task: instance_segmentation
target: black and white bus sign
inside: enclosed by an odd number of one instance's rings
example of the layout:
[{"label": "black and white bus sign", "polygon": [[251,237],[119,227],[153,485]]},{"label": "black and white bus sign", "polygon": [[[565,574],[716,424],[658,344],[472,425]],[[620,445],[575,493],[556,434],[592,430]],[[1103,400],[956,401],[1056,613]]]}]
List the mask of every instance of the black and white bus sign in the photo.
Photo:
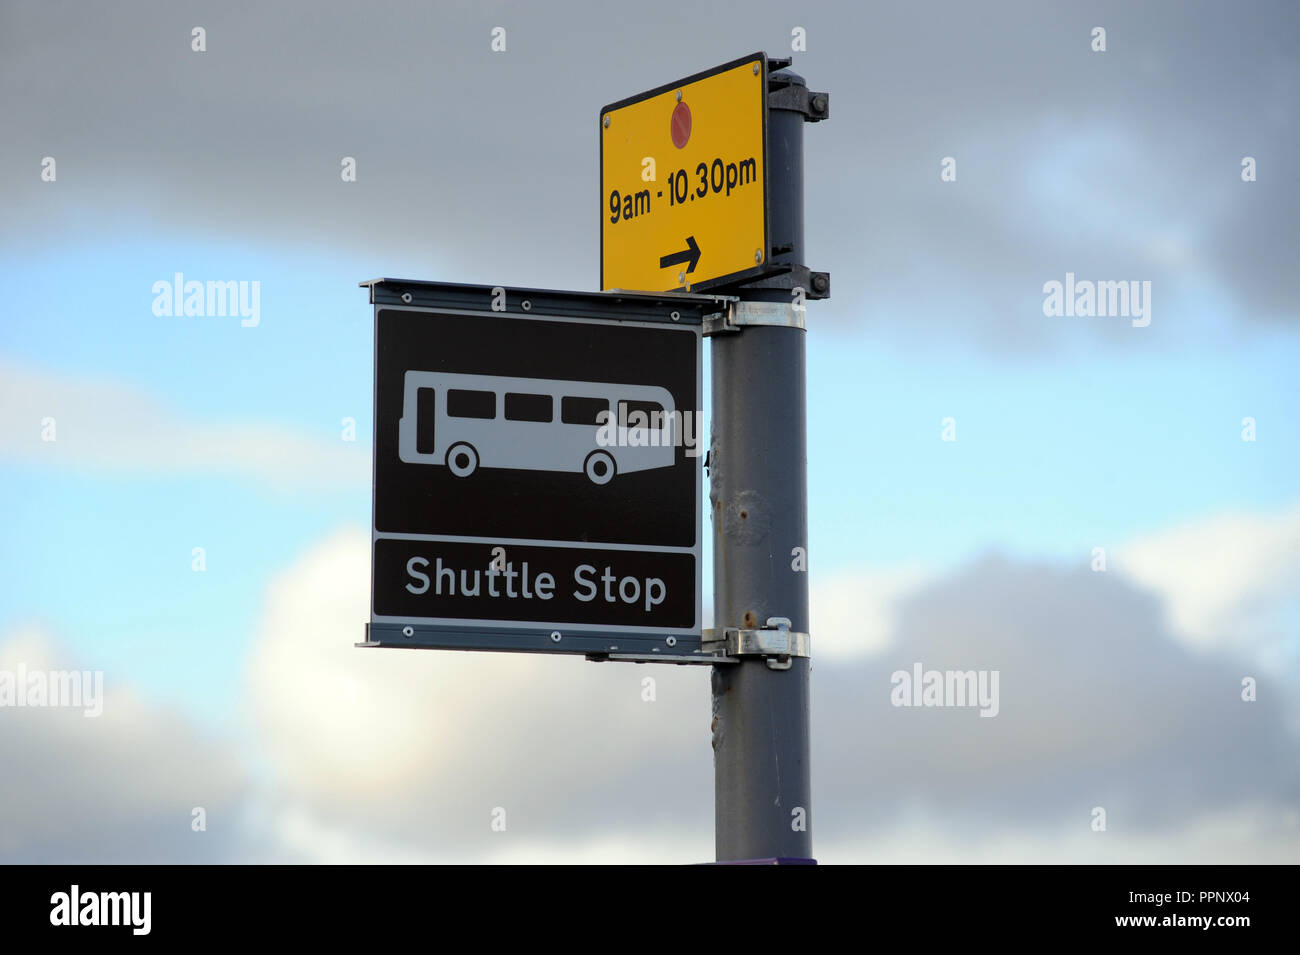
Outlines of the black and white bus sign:
[{"label": "black and white bus sign", "polygon": [[700,562],[702,459],[709,443],[700,419],[703,318],[720,310],[717,298],[670,293],[589,293],[380,279],[367,282],[375,312],[374,443],[371,616],[365,645],[604,654],[687,655],[700,652]]}]

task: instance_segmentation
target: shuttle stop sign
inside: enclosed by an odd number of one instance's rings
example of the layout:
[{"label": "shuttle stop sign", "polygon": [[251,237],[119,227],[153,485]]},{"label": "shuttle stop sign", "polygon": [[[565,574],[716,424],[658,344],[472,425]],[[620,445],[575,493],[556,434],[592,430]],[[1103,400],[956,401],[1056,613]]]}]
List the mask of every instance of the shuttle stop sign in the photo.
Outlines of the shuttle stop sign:
[{"label": "shuttle stop sign", "polygon": [[601,289],[701,290],[762,273],[769,253],[766,151],[767,56],[760,52],[604,107],[600,115]]},{"label": "shuttle stop sign", "polygon": [[365,645],[468,649],[676,656],[700,653],[700,557],[702,457],[708,443],[700,418],[702,318],[718,310],[717,299],[697,295],[572,292],[379,279],[367,283],[375,310],[375,374],[371,616]]}]

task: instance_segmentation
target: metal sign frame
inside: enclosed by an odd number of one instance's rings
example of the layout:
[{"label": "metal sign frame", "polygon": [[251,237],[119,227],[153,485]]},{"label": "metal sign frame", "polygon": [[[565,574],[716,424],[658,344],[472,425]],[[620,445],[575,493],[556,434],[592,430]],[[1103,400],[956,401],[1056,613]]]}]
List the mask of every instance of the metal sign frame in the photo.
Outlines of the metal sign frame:
[{"label": "metal sign frame", "polygon": [[[763,262],[753,267],[680,287],[674,294],[697,292],[732,285],[764,276],[785,269],[772,267],[771,226],[771,204],[769,162],[769,118],[768,114],[769,62],[766,52],[760,51],[602,106],[599,115],[601,124],[609,113],[751,63],[759,62],[761,71],[762,106],[761,110],[763,167],[763,235],[762,240]],[[604,289],[605,259],[604,218],[605,214],[604,148],[605,138],[602,133],[599,137],[598,210],[598,243],[600,254],[598,285]]]},{"label": "metal sign frame", "polygon": [[[364,283],[375,311],[374,400],[375,449],[372,458],[371,583],[371,617],[362,646],[567,653],[595,655],[630,653],[652,658],[706,656],[701,644],[703,457],[694,456],[694,541],[692,547],[451,536],[381,532],[377,527],[379,437],[379,312],[397,310],[442,315],[479,315],[522,320],[562,320],[568,323],[649,327],[669,325],[695,331],[696,340],[695,388],[697,404],[702,405],[702,334],[705,320],[716,318],[729,302],[727,298],[676,293],[584,292],[503,287],[379,278]],[[645,627],[552,621],[476,621],[471,619],[376,615],[375,610],[375,566],[378,541],[419,539],[447,543],[463,541],[493,545],[588,549],[592,551],[691,554],[694,560],[694,623],[692,627]],[[505,309],[492,307],[495,298]]]}]

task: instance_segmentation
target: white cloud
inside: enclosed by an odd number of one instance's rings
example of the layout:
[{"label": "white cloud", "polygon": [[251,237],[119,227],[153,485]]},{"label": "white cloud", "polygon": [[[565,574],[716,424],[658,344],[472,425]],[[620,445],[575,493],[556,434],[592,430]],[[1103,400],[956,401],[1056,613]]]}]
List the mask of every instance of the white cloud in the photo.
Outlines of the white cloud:
[{"label": "white cloud", "polygon": [[898,602],[913,592],[934,573],[914,566],[899,568],[854,568],[813,578],[810,589],[810,622],[814,653],[817,658],[845,659],[877,653],[888,646],[895,626]]},{"label": "white cloud", "polygon": [[[126,473],[171,474],[233,474],[285,488],[333,486],[365,487],[370,477],[368,445],[312,438],[283,428],[248,422],[210,422],[188,420],[171,412],[159,401],[125,384],[107,379],[87,379],[35,369],[0,359],[0,455],[62,468]],[[43,440],[46,419],[53,419],[55,440]]]},{"label": "white cloud", "polygon": [[509,829],[486,836],[480,844],[439,846],[406,835],[393,838],[377,835],[373,830],[353,824],[337,826],[324,821],[299,804],[287,810],[266,812],[261,820],[272,851],[268,861],[283,862],[287,859],[308,864],[387,864],[617,865],[630,863],[675,865],[713,861],[712,842],[698,833],[671,826],[637,826],[620,833],[601,833],[589,838],[578,832],[570,835],[519,835]]},{"label": "white cloud", "polygon": [[1296,600],[1296,581],[1300,579],[1300,506],[1274,514],[1227,514],[1189,523],[1135,540],[1119,550],[1114,567],[1163,597],[1170,623],[1176,634],[1198,647],[1229,646],[1241,649],[1258,649],[1271,639],[1287,636],[1271,628],[1268,618],[1279,601]]},{"label": "white cloud", "polygon": [[[814,603],[814,633],[849,635],[828,649],[823,638],[814,671],[814,833],[831,861],[848,859],[836,846],[916,861],[997,856],[997,831],[1025,858],[1069,858],[1094,846],[1082,838],[1059,847],[1061,819],[1104,803],[1131,858],[1157,858],[1210,818],[1272,819],[1292,804],[1293,773],[1277,756],[1295,744],[1283,729],[1277,702],[1241,703],[1237,662],[1190,655],[1161,630],[1156,601],[1115,576],[990,560],[950,573],[859,571],[828,580]],[[447,861],[683,861],[709,858],[712,808],[707,675],[693,668],[643,667],[524,655],[357,649],[366,612],[367,535],[359,530],[334,536],[306,555],[274,583],[249,673],[258,737],[275,774],[265,826],[279,852],[303,859],[437,859]],[[889,672],[916,659],[934,666],[1001,670],[1001,715],[986,721],[969,712],[903,710],[889,706]],[[1203,841],[1205,857],[1241,861],[1273,838],[1262,821],[1249,831],[1219,826],[1221,838]],[[937,833],[930,842],[906,847],[890,836],[894,824],[915,818]],[[508,811],[508,832],[492,832],[489,815],[499,805]],[[641,679],[658,680],[658,703],[640,702]]]},{"label": "white cloud", "polygon": [[[706,669],[592,663],[569,657],[356,648],[367,614],[368,534],[358,529],[337,533],[304,554],[271,583],[247,671],[249,709],[238,755],[192,737],[180,722],[114,688],[99,731],[78,713],[0,713],[21,731],[0,733],[1,852],[8,858],[134,861],[167,858],[326,862],[689,862],[711,858],[713,803]],[[1248,861],[1297,853],[1294,748],[1274,687],[1250,705],[1239,700],[1240,662],[1221,654],[1191,653],[1162,628],[1157,600],[1119,576],[986,559],[942,576],[874,571],[842,575],[844,594],[815,601],[815,627],[868,635],[817,655],[814,673],[814,846],[823,861]],[[999,717],[982,720],[972,711],[902,709],[889,705],[890,671],[917,660],[936,668],[998,668],[1002,674]],[[869,603],[890,620],[857,630],[833,624],[836,598],[858,614]],[[46,660],[43,641],[5,643],[0,660]],[[191,805],[215,806],[216,831],[189,833]],[[1109,832],[1095,835],[1087,826],[1092,805],[1107,807]],[[656,680],[656,703],[641,700],[645,678]],[[507,810],[506,832],[491,829],[496,807]]]},{"label": "white cloud", "polygon": [[[339,859],[366,843],[370,855],[438,858],[543,857],[569,835],[601,842],[627,840],[629,832],[661,828],[682,843],[697,842],[693,857],[708,858],[712,820],[708,675],[703,668],[588,663],[583,657],[357,648],[368,614],[369,536],[359,529],[336,534],[321,543],[272,583],[248,675],[257,738],[273,771],[268,794],[277,806],[266,822],[290,852],[318,843]],[[507,832],[491,831],[492,811],[506,809]],[[655,703],[642,700],[643,679],[655,679]]]},{"label": "white cloud", "polygon": [[1248,807],[1200,814],[1181,828],[1176,837],[1132,827],[1123,816],[1108,815],[1106,832],[1091,830],[1091,808],[1083,805],[1075,817],[1032,830],[999,825],[959,831],[940,817],[917,815],[870,838],[853,837],[841,843],[824,843],[818,861],[828,864],[925,864],[948,865],[991,864],[1033,865],[1056,864],[1163,865],[1218,864],[1295,864],[1300,857],[1300,815],[1295,810],[1279,811],[1269,807]]},{"label": "white cloud", "polygon": [[[0,860],[50,862],[163,862],[200,861],[220,857],[229,850],[231,817],[245,777],[230,748],[198,736],[177,714],[143,702],[125,681],[110,671],[103,676],[103,714],[87,719],[78,708],[0,706]],[[0,639],[0,671],[64,670],[93,668],[93,662],[70,663],[46,632],[25,626]],[[203,807],[208,814],[208,832],[191,831],[193,807]]]}]

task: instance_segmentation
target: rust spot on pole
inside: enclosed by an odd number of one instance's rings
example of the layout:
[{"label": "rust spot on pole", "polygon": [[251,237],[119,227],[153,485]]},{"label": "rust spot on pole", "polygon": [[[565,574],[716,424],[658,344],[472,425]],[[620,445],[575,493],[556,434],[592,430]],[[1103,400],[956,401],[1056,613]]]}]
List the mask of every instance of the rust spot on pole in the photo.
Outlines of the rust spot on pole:
[{"label": "rust spot on pole", "polygon": [[747,489],[735,492],[724,501],[721,497],[717,498],[720,508],[720,529],[723,536],[737,545],[753,545],[763,543],[769,535],[772,517],[770,505],[757,491]]}]

